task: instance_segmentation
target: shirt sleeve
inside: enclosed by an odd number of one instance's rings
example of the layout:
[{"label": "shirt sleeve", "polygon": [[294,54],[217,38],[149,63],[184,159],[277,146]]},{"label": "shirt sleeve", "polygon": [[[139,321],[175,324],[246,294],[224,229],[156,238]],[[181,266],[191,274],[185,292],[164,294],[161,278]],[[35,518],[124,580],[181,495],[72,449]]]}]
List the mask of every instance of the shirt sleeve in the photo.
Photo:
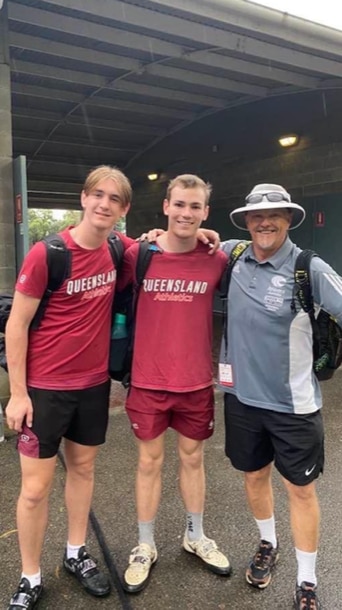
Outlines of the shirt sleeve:
[{"label": "shirt sleeve", "polygon": [[313,257],[310,264],[310,277],[314,302],[331,315],[337,320],[338,324],[342,327],[342,279],[333,268],[320,258],[318,257]]},{"label": "shirt sleeve", "polygon": [[41,299],[46,289],[48,281],[48,273],[46,247],[43,242],[37,242],[29,251],[24,260],[14,289],[27,296]]},{"label": "shirt sleeve", "polygon": [[239,243],[244,240],[235,239],[231,239],[220,243],[220,250],[222,251],[229,257],[230,254],[233,249],[237,243]]}]

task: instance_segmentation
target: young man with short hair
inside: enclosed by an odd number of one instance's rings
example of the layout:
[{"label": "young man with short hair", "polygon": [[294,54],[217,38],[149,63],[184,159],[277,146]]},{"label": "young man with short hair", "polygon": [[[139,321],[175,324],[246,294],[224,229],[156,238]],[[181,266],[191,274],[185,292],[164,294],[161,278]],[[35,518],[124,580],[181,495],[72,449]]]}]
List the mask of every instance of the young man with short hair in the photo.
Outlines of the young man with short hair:
[{"label": "young man with short hair", "polygon": [[[94,482],[94,464],[99,445],[104,444],[108,418],[110,383],[108,376],[108,359],[112,301],[116,282],[116,272],[108,246],[107,239],[117,221],[129,211],[132,192],[130,182],[120,170],[107,166],[100,166],[88,174],[81,195],[83,217],[79,225],[61,231],[61,235],[71,253],[71,274],[50,297],[42,322],[37,330],[30,330],[30,326],[46,288],[48,273],[45,244],[37,242],[26,256],[16,284],[13,305],[6,329],[6,345],[11,395],[6,411],[8,426],[17,431],[22,477],[22,485],[17,507],[17,521],[22,564],[22,573],[20,585],[10,601],[9,610],[33,608],[42,592],[40,559],[48,517],[48,500],[56,464],[57,452],[63,436],[65,440],[64,452],[67,471],[65,490],[65,498],[68,515],[68,537],[63,564],[68,573],[74,576],[90,594],[102,597],[110,592],[110,581],[97,567],[96,562],[85,548],[86,534]],[[125,248],[134,243],[132,239],[121,236]]]},{"label": "young man with short hair", "polygon": [[[152,258],[140,291],[137,308],[132,381],[126,405],[127,412],[137,441],[139,454],[136,481],[136,498],[139,533],[139,544],[132,551],[124,578],[124,588],[131,593],[139,592],[147,585],[152,565],[158,560],[154,537],[154,524],[161,496],[161,475],[164,452],[165,433],[169,426],[177,432],[179,462],[180,489],[187,513],[187,525],[183,543],[184,550],[196,555],[214,572],[221,575],[229,575],[231,571],[229,560],[219,551],[215,542],[204,535],[202,523],[205,497],[205,479],[203,459],[204,441],[212,435],[214,426],[214,408],[212,358],[212,329],[213,297],[226,265],[227,256],[219,251],[208,257],[208,247],[197,241],[197,230],[208,216],[211,187],[197,176],[183,174],[170,182],[163,205],[164,213],[168,219],[168,230],[157,238],[157,250]],[[125,283],[134,280],[138,246],[134,244],[125,254],[122,277]]]}]

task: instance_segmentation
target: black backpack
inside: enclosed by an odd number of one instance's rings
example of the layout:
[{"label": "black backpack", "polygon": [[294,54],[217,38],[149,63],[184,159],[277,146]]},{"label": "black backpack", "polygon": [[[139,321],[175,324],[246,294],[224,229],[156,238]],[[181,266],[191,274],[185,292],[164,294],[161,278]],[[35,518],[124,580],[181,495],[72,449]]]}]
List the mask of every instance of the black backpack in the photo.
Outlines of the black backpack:
[{"label": "black backpack", "polygon": [[327,312],[321,309],[317,317],[315,315],[314,305],[311,288],[310,277],[310,267],[311,259],[318,254],[310,250],[303,250],[298,256],[296,260],[294,273],[295,281],[291,306],[292,311],[296,312],[296,297],[305,312],[309,315],[313,334],[313,355],[314,361],[313,366],[315,374],[320,381],[328,380],[332,377],[335,371],[342,363],[342,330],[333,317]]},{"label": "black backpack", "polygon": [[[333,317],[327,312],[321,309],[316,319],[310,280],[310,265],[312,257],[318,255],[310,250],[303,250],[297,257],[295,264],[294,275],[295,282],[291,305],[291,309],[295,314],[297,310],[296,304],[298,301],[301,308],[309,315],[313,334],[313,369],[319,381],[329,380],[342,362],[342,330]],[[228,352],[227,319],[227,300],[231,274],[235,263],[250,244],[250,240],[237,243],[231,251],[227,265],[226,272],[221,280],[220,295],[223,305],[223,331],[226,357]]]},{"label": "black backpack", "polygon": [[[40,325],[50,298],[53,292],[57,290],[70,275],[71,271],[71,252],[67,247],[62,237],[58,234],[51,234],[42,240],[46,248],[46,252],[48,272],[48,281],[47,286],[30,326],[30,330],[36,330]],[[121,239],[116,233],[112,233],[108,239],[108,246],[116,269],[120,268],[120,264],[124,253],[124,247]],[[13,300],[13,295],[0,294],[0,333],[5,333],[5,328],[10,312]],[[3,336],[0,339],[0,366],[7,371],[7,364],[5,350],[5,340]]]},{"label": "black backpack", "polygon": [[135,330],[135,321],[138,299],[141,287],[152,257],[154,253],[158,251],[158,246],[145,241],[139,242],[139,250],[136,265],[135,276],[135,281],[127,286],[124,290],[115,292],[112,313],[112,329],[115,329],[115,322],[117,314],[124,316],[125,326],[125,335],[118,338],[111,336],[110,344],[109,367],[109,374],[112,379],[120,381],[125,388],[128,388],[130,384],[131,372],[133,357]]}]

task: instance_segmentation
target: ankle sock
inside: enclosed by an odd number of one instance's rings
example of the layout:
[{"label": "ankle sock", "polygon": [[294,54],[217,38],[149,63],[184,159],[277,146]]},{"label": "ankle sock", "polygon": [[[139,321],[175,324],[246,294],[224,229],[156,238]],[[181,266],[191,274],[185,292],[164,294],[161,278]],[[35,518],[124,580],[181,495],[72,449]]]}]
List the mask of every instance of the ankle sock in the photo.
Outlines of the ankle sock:
[{"label": "ankle sock", "polygon": [[72,559],[70,558],[78,559],[78,554],[79,550],[85,544],[79,545],[72,545],[67,542],[66,555],[67,553],[67,559]]},{"label": "ankle sock", "polygon": [[30,584],[30,588],[33,588],[40,585],[42,580],[41,577],[41,570],[40,570],[35,574],[31,575],[27,575],[27,574],[23,572],[21,575],[21,578],[24,578],[28,580]]},{"label": "ankle sock", "polygon": [[275,519],[273,515],[268,519],[261,520],[255,519],[260,533],[260,539],[271,543],[274,549],[277,547],[277,542],[275,526]]},{"label": "ankle sock", "polygon": [[297,579],[297,584],[300,585],[304,581],[312,583],[313,585],[317,585],[317,579],[315,571],[316,565],[317,552],[308,552],[302,551],[296,548],[295,550],[296,554],[298,568]]},{"label": "ankle sock", "polygon": [[154,529],[155,521],[154,519],[146,522],[140,521],[138,522],[139,536],[139,544],[148,544],[151,548],[155,548],[154,533]]},{"label": "ankle sock", "polygon": [[203,513],[197,513],[187,512],[186,520],[187,524],[187,528],[186,533],[189,541],[197,541],[201,539],[204,535],[203,528]]}]

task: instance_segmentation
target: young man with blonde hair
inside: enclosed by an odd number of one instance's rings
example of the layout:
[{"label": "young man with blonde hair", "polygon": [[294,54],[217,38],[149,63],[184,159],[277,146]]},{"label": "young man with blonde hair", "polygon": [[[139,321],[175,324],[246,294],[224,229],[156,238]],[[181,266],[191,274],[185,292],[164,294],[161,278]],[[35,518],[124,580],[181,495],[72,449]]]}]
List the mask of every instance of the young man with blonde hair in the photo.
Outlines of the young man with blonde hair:
[{"label": "young man with blonde hair", "polygon": [[[8,426],[17,431],[22,478],[22,485],[17,507],[17,522],[22,563],[22,576],[17,590],[10,601],[9,610],[33,608],[42,592],[40,559],[48,517],[48,500],[56,464],[57,452],[63,436],[66,471],[65,499],[68,516],[68,537],[63,564],[68,573],[74,576],[89,593],[96,596],[104,596],[110,592],[110,584],[106,575],[101,573],[85,546],[86,535],[94,482],[94,464],[99,445],[104,444],[108,418],[110,382],[108,375],[108,357],[112,301],[116,280],[116,271],[109,250],[107,239],[117,221],[128,213],[132,194],[130,182],[119,169],[101,165],[88,174],[81,195],[83,218],[77,226],[64,229],[60,234],[71,254],[70,276],[65,279],[60,288],[51,294],[42,322],[37,330],[29,329],[47,285],[48,271],[46,260],[46,246],[41,242],[36,243],[26,256],[16,284],[13,305],[6,329],[6,343],[11,395],[6,411]],[[134,240],[121,236],[126,249]]]},{"label": "young man with blonde hair", "polygon": [[[187,525],[183,543],[184,549],[200,558],[209,569],[220,575],[229,575],[231,571],[229,560],[219,551],[215,542],[204,535],[202,523],[205,497],[204,441],[212,435],[214,426],[214,408],[212,358],[212,315],[214,294],[226,265],[227,256],[219,251],[208,257],[208,247],[197,241],[197,232],[202,222],[208,217],[211,186],[196,176],[183,174],[170,182],[163,205],[164,214],[168,217],[168,230],[158,237],[156,243],[158,249],[153,256],[141,289],[137,308],[132,382],[126,405],[128,415],[137,441],[139,454],[136,481],[136,496],[139,536],[139,545],[132,550],[124,577],[124,588],[131,593],[139,592],[147,585],[151,568],[158,558],[154,537],[154,524],[161,496],[161,477],[166,429],[170,427],[176,431],[178,444],[180,489],[187,514]],[[124,284],[134,280],[138,249],[136,243],[125,252],[122,279]]]}]

